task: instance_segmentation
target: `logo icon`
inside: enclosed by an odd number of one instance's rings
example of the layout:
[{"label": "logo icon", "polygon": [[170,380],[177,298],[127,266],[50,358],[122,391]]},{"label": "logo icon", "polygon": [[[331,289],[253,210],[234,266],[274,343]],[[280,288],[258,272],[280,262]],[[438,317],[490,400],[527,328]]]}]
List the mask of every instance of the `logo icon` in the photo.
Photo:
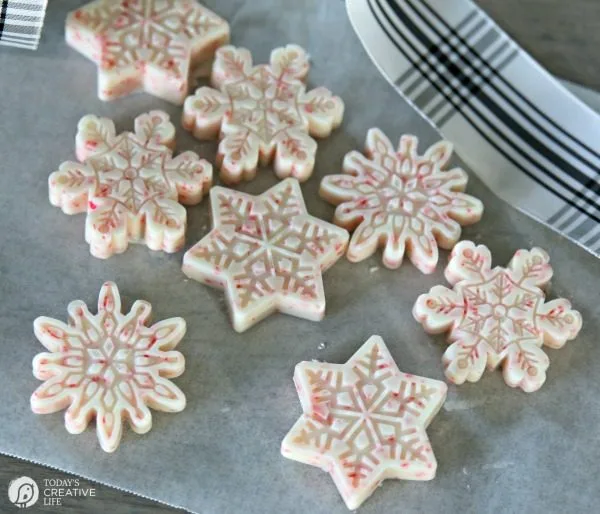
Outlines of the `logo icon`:
[{"label": "logo icon", "polygon": [[19,508],[27,508],[33,506],[38,501],[39,495],[39,489],[37,483],[32,479],[26,476],[22,476],[10,482],[8,489],[9,500]]}]

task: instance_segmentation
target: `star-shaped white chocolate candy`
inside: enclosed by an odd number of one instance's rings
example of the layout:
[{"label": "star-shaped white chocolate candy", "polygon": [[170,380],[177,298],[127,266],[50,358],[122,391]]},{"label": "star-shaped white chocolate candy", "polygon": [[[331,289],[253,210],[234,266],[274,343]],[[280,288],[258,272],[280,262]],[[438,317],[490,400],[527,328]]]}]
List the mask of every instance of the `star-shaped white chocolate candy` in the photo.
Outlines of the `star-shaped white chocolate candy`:
[{"label": "star-shaped white chocolate candy", "polygon": [[177,104],[182,104],[188,92],[190,76],[194,75],[197,68],[213,58],[216,49],[229,40],[229,27],[226,21],[193,0],[96,0],[70,13],[66,22],[66,42],[98,65],[98,94],[101,100],[111,100],[140,90]]},{"label": "star-shaped white chocolate candy", "polygon": [[212,188],[210,193],[213,224],[213,230],[186,253],[183,262],[183,270],[186,275],[205,284],[225,289],[235,330],[242,332],[276,310],[314,321],[321,320],[325,312],[325,299],[321,273],[335,263],[344,253],[349,237],[347,231],[309,215],[306,210],[298,180],[289,178],[258,196],[251,195],[221,187]]},{"label": "star-shaped white chocolate candy", "polygon": [[367,499],[384,479],[429,480],[434,478],[437,464],[425,430],[446,399],[447,386],[443,382],[400,372],[381,337],[373,335],[344,365],[318,362],[301,362],[295,367],[294,381],[304,412],[282,442],[282,454],[288,458],[319,467],[330,473],[348,508],[354,511]]},{"label": "star-shaped white chocolate candy", "polygon": [[251,53],[246,49],[227,46],[217,50],[212,72],[212,83],[217,89],[201,87],[184,102],[183,126],[200,139],[221,137],[218,158],[221,164],[221,178],[224,182],[233,183],[254,178],[258,164],[274,161],[274,170],[279,178],[293,177],[303,181],[309,178],[314,168],[317,144],[313,137],[326,137],[341,123],[344,109],[343,101],[322,86],[306,92],[305,80],[309,69],[309,57],[303,49],[294,44],[273,50],[269,64],[253,66]]},{"label": "star-shaped white chocolate candy", "polygon": [[137,300],[128,314],[122,314],[119,291],[114,283],[106,282],[100,291],[97,315],[91,314],[84,302],[74,301],[69,304],[69,324],[47,317],[38,317],[34,323],[35,336],[49,351],[37,355],[33,361],[33,372],[36,378],[44,381],[31,396],[31,409],[38,414],[53,413],[66,408],[65,423],[67,430],[73,434],[82,433],[92,419],[96,418],[96,429],[101,448],[107,452],[115,451],[121,439],[123,424],[126,420],[135,432],[141,434],[148,432],[152,426],[152,416],[148,407],[167,412],[179,412],[185,408],[186,400],[180,389],[168,379],[182,375],[185,365],[184,356],[174,349],[186,333],[186,322],[181,318],[172,318],[147,326],[151,311],[150,303]]},{"label": "star-shaped white chocolate candy", "polygon": [[548,284],[553,273],[548,254],[543,249],[518,250],[506,268],[491,266],[492,260],[489,248],[463,240],[453,250],[445,274],[453,289],[438,285],[417,299],[413,311],[415,317],[429,333],[449,332],[450,345],[443,357],[447,378],[456,384],[479,381],[486,367],[493,369],[501,365],[506,383],[512,387],[518,387],[527,393],[539,389],[545,381],[549,360],[541,347],[560,348],[569,340],[575,338],[582,326],[581,314],[572,309],[569,301],[561,298],[547,302],[542,289]]}]

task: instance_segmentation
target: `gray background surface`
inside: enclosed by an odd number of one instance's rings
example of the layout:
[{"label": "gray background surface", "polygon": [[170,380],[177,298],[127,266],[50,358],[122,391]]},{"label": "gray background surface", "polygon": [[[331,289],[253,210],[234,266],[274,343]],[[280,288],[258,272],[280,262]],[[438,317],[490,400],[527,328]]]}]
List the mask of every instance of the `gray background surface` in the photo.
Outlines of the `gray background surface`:
[{"label": "gray background surface", "polygon": [[[153,253],[141,245],[104,262],[91,257],[83,237],[84,215],[68,217],[47,202],[47,177],[62,161],[74,158],[74,136],[78,119],[88,112],[113,118],[120,130],[130,130],[137,113],[162,107],[178,125],[181,109],[144,94],[106,104],[96,98],[96,67],[63,44],[64,14],[84,2],[62,0],[50,7],[44,38],[38,52],[0,51],[1,112],[0,131],[0,319],[1,335],[0,387],[4,394],[0,407],[0,451],[55,467],[199,512],[347,512],[331,479],[321,471],[280,457],[279,443],[301,411],[291,379],[294,365],[304,359],[344,362],[374,332],[382,336],[402,370],[443,380],[440,358],[444,350],[443,337],[428,337],[409,313],[418,294],[443,281],[442,270],[425,277],[407,262],[399,271],[385,270],[378,255],[357,265],[342,260],[324,275],[328,316],[319,324],[277,314],[239,336],[229,323],[222,293],[187,280],[180,270],[182,254]],[[547,382],[539,392],[529,395],[506,387],[499,372],[486,373],[480,383],[450,388],[447,402],[428,430],[440,467],[433,482],[387,481],[363,506],[360,512],[593,512],[600,497],[596,468],[600,455],[600,403],[597,378],[600,372],[598,285],[600,261],[502,203],[472,175],[468,190],[487,205],[482,222],[464,230],[464,237],[489,245],[496,264],[505,264],[516,249],[536,245],[548,249],[555,272],[550,297],[568,297],[583,315],[584,327],[578,339],[558,351],[548,350],[551,361]],[[188,396],[188,406],[182,414],[155,414],[153,430],[143,437],[126,430],[120,449],[109,456],[99,448],[93,428],[76,437],[65,432],[62,414],[38,416],[31,414],[28,398],[39,383],[31,374],[31,358],[44,348],[33,338],[32,321],[39,314],[65,319],[67,302],[79,298],[94,306],[103,280],[116,280],[127,308],[138,297],[152,302],[155,320],[181,315],[188,321],[188,334],[179,347],[186,357],[186,372],[176,382]],[[309,85],[325,85],[344,99],[347,109],[343,126],[330,138],[320,142],[315,174],[302,188],[311,214],[330,220],[334,209],[316,196],[321,176],[339,171],[344,153],[362,147],[367,128],[378,125],[394,140],[404,131],[419,134],[423,146],[437,140],[436,134],[397,95],[373,67],[349,25],[342,2],[310,0],[286,3],[286,16],[269,1],[204,0],[206,5],[231,21],[234,44],[250,47],[257,63],[266,61],[271,48],[293,41],[305,47],[313,57]],[[209,230],[208,201],[188,210],[187,249]],[[178,151],[194,150],[212,161],[216,144],[199,142],[179,130]],[[257,194],[277,182],[271,170],[240,189]],[[75,509],[86,509],[82,499]]]}]

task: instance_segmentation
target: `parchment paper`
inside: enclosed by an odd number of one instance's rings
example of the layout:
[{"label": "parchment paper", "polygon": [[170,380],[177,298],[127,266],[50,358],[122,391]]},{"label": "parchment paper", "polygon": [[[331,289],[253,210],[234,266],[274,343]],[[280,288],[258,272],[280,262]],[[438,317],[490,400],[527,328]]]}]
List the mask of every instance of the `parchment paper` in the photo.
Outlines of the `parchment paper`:
[{"label": "parchment paper", "polygon": [[[67,47],[62,39],[65,14],[83,2],[68,0],[51,4],[41,46],[36,53],[7,49],[0,51],[0,390],[0,451],[49,465],[194,511],[205,513],[342,513],[347,512],[331,479],[319,469],[281,458],[280,441],[302,411],[291,379],[295,363],[311,358],[343,363],[372,333],[382,335],[402,370],[442,380],[443,337],[428,337],[409,312],[418,294],[443,281],[444,252],[437,273],[425,277],[407,262],[399,271],[382,268],[379,254],[357,265],[342,260],[324,275],[328,314],[323,322],[315,323],[275,314],[242,335],[233,332],[221,293],[186,279],[180,270],[182,256],[152,252],[138,245],[105,262],[91,257],[84,239],[84,215],[68,217],[48,203],[47,177],[63,160],[74,159],[74,138],[78,119],[87,112],[113,118],[120,130],[131,128],[135,115],[150,109],[164,108],[178,125],[182,109],[143,94],[104,104],[96,98],[96,66]],[[551,361],[547,382],[539,392],[528,395],[505,385],[499,372],[488,372],[478,384],[450,387],[448,401],[427,430],[439,463],[437,478],[430,482],[387,481],[361,508],[361,513],[406,512],[529,512],[594,512],[600,499],[597,466],[600,456],[600,361],[598,288],[599,260],[501,202],[471,174],[468,192],[482,199],[487,209],[481,222],[464,230],[464,236],[490,246],[496,264],[506,264],[516,249],[536,245],[548,249],[555,272],[550,298],[566,296],[583,315],[584,327],[579,337],[559,351],[548,350]],[[127,430],[116,454],[105,454],[98,445],[93,426],[78,437],[65,432],[62,413],[40,416],[31,413],[28,399],[39,383],[31,374],[31,358],[44,349],[33,336],[32,321],[40,314],[65,320],[68,301],[81,298],[94,308],[102,281],[116,280],[128,308],[137,297],[151,301],[155,320],[182,315],[188,322],[188,332],[179,349],[186,355],[186,371],[176,382],[187,395],[188,407],[180,414],[155,413],[153,431],[141,437]],[[341,1],[205,0],[206,5],[231,21],[233,43],[251,48],[257,62],[267,61],[271,48],[295,41],[312,54],[311,86],[325,85],[346,101],[346,115],[342,128],[320,143],[315,174],[302,186],[310,213],[330,221],[334,209],[316,196],[321,176],[339,172],[345,152],[362,148],[367,129],[377,125],[395,139],[405,131],[419,135],[424,146],[437,140],[437,135],[392,89],[373,67],[352,31]],[[210,229],[207,200],[188,211],[187,249]],[[198,142],[180,129],[178,150],[193,150],[212,160],[217,145]],[[256,194],[277,182],[270,168],[241,189]]]}]

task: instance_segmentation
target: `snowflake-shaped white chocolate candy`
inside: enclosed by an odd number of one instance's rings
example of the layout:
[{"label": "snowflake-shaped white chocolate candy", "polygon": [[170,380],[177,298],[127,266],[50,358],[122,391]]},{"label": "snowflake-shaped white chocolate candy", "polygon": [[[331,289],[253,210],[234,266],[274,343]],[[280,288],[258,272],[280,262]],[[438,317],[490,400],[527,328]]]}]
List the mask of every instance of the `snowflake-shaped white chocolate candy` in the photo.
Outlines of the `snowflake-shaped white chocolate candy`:
[{"label": "snowflake-shaped white chocolate candy", "polygon": [[294,177],[301,181],[308,179],[314,167],[317,144],[311,136],[326,137],[341,123],[344,107],[341,99],[322,86],[307,92],[304,82],[309,69],[308,56],[302,48],[293,45],[273,50],[269,65],[252,66],[252,57],[247,49],[224,46],[217,51],[212,73],[212,83],[217,89],[202,87],[194,95],[187,98],[184,105],[183,126],[200,139],[216,138],[220,133],[222,139],[219,145],[218,157],[221,167],[221,179],[229,184],[254,178],[259,162],[266,165],[274,158],[275,172],[279,178]]},{"label": "snowflake-shaped white chocolate candy", "polygon": [[325,312],[325,299],[321,273],[335,263],[344,253],[350,235],[344,230],[307,214],[299,183],[290,177],[257,197],[217,186],[211,190],[211,206],[214,229],[186,253],[183,262],[183,270],[186,275],[208,285],[225,289],[235,330],[242,332],[276,310],[311,320],[321,320]]},{"label": "snowflake-shaped white chocolate candy", "polygon": [[188,93],[190,76],[194,74],[196,68],[213,58],[216,49],[229,40],[229,27],[225,21],[193,0],[96,0],[68,14],[66,25],[66,39],[68,44],[98,65],[98,94],[101,100],[111,100],[140,90],[177,104],[182,104]]},{"label": "snowflake-shaped white chocolate candy", "polygon": [[196,205],[212,184],[212,166],[193,152],[184,152],[173,159],[175,129],[165,112],[152,111],[135,118],[135,133],[125,132],[117,135],[112,120],[89,115],[80,119],[76,140],[76,154],[80,163],[68,161],[49,177],[49,190],[50,202],[68,214],[87,212],[85,236],[93,256],[105,258],[125,251],[129,242],[144,242],[150,249],[174,252],[183,247],[186,225],[186,210],[181,204]]},{"label": "snowflake-shaped white chocolate candy", "polygon": [[478,199],[463,193],[468,180],[465,170],[456,167],[447,171],[443,169],[452,155],[452,145],[444,140],[435,144],[421,156],[417,154],[418,138],[408,135],[402,136],[397,152],[388,138],[378,129],[369,129],[366,142],[366,157],[355,150],[347,154],[343,164],[344,174],[325,176],[321,183],[320,195],[336,207],[334,223],[350,230],[354,229],[347,254],[349,261],[358,262],[370,257],[379,246],[383,246],[383,265],[393,269],[401,266],[405,252],[422,273],[433,273],[438,260],[438,246],[449,250],[460,238],[461,226],[479,221],[483,212],[483,205]]},{"label": "snowflake-shaped white chocolate candy", "polygon": [[33,360],[33,375],[44,382],[31,396],[31,409],[38,414],[53,413],[66,408],[65,423],[67,430],[73,434],[82,433],[92,419],[96,418],[97,435],[102,449],[111,453],[118,447],[122,433],[122,425],[126,420],[136,433],[142,434],[151,430],[152,418],[149,408],[169,412],[179,412],[185,408],[186,400],[180,389],[169,380],[182,374],[185,366],[183,354],[173,350],[185,334],[186,324],[182,318],[171,318],[146,327],[151,311],[150,303],[138,300],[134,303],[129,313],[122,315],[119,291],[114,283],[106,282],[100,291],[97,315],[92,315],[83,301],[73,301],[68,306],[69,324],[47,317],[38,317],[34,323],[35,336],[50,352],[39,353]]},{"label": "snowflake-shaped white chocolate candy", "polygon": [[557,299],[546,303],[542,289],[549,281],[553,273],[547,253],[539,248],[517,251],[507,268],[491,268],[491,256],[488,248],[482,245],[476,246],[470,241],[462,241],[455,247],[445,272],[447,280],[454,286],[452,290],[438,285],[417,299],[413,312],[415,317],[429,333],[449,332],[450,345],[443,357],[447,377],[454,383],[475,382],[482,376],[486,365],[491,369],[502,366],[504,378],[508,385],[530,392],[539,389],[545,381],[549,360],[540,347],[559,348],[577,335],[582,325],[581,316],[566,299]]},{"label": "snowflake-shaped white chocolate candy", "polygon": [[447,386],[443,382],[401,373],[380,336],[372,336],[344,365],[318,362],[302,362],[296,366],[294,380],[304,413],[283,440],[282,453],[285,457],[319,467],[330,473],[348,508],[354,510],[369,497],[384,479],[430,480],[435,476],[437,464],[425,430],[446,399]]}]

